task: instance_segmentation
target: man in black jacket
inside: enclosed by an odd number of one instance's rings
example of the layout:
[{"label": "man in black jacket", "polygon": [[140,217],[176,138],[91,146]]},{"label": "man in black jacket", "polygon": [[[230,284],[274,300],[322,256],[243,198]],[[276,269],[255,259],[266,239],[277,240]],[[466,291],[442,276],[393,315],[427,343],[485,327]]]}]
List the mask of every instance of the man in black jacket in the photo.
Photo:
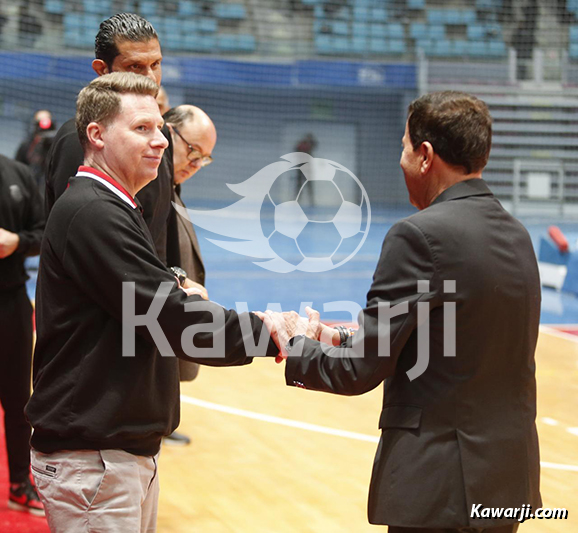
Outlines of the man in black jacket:
[{"label": "man in black jacket", "polygon": [[[101,75],[112,72],[134,72],[148,77],[160,86],[162,77],[162,54],[158,36],[152,25],[140,16],[130,13],[119,13],[102,22],[95,40],[95,56],[92,66],[97,75]],[[140,190],[137,196],[142,206],[144,219],[152,235],[159,258],[169,267],[175,266],[182,267],[181,263],[177,221],[176,215],[171,205],[173,190],[173,166],[172,143],[168,128],[164,126],[162,131],[169,142],[158,171],[158,177]],[[47,216],[54,203],[66,190],[70,178],[75,175],[84,158],[74,121],[72,118],[59,129],[48,155],[46,178],[45,201]],[[191,440],[187,437],[176,432],[167,437],[164,441],[176,444],[187,444]],[[188,276],[184,287],[202,287]],[[202,264],[202,260],[199,255],[196,259]]]},{"label": "man in black jacket", "polygon": [[[384,383],[383,408],[379,423],[382,433],[375,460],[369,496],[369,522],[388,525],[391,533],[485,532],[504,533],[516,532],[523,505],[540,506],[538,441],[535,423],[536,410],[535,351],[539,324],[541,291],[537,265],[530,237],[524,227],[503,209],[481,177],[491,147],[491,118],[485,103],[464,93],[446,92],[423,96],[410,105],[400,162],[412,204],[421,211],[393,225],[385,239],[365,308],[360,315],[360,331],[352,337],[324,329],[334,347],[296,336],[290,339],[285,377],[288,385],[345,395],[360,395]],[[510,517],[494,518],[489,508],[511,508]],[[278,344],[285,346],[282,326]]]},{"label": "man in black jacket", "polygon": [[158,88],[149,78],[129,73],[114,73],[94,79],[78,96],[77,113],[78,134],[85,151],[85,164],[70,182],[69,189],[55,205],[48,221],[42,247],[37,300],[38,337],[34,362],[34,391],[26,411],[34,429],[32,440],[32,468],[52,533],[72,531],[155,531],[158,494],[157,458],[162,437],[171,433],[179,422],[179,383],[177,357],[215,366],[245,365],[258,355],[274,356],[277,352],[259,318],[249,312],[241,315],[201,298],[196,289],[181,289],[158,256],[135,194],[155,177],[168,141],[160,131],[164,123],[155,100]]},{"label": "man in black jacket", "polygon": [[39,192],[29,169],[24,165],[0,155],[0,336],[2,344],[0,360],[0,402],[5,413],[4,417],[10,479],[9,508],[43,515],[43,509],[35,490],[30,481],[30,427],[24,415],[24,408],[30,396],[33,330],[32,325],[32,307],[27,295],[26,286],[27,275],[24,266],[26,256],[38,255],[44,227],[43,209]]}]

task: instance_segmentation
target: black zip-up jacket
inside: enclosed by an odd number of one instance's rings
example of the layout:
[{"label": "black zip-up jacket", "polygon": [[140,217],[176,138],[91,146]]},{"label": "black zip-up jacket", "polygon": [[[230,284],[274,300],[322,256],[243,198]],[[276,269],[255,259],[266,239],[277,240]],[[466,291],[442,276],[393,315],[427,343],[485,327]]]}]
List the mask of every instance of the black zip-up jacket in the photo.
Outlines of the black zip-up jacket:
[{"label": "black zip-up jacket", "polygon": [[[34,429],[32,446],[45,454],[67,449],[122,449],[133,454],[151,456],[158,452],[162,436],[170,434],[179,423],[179,383],[177,358],[160,355],[151,332],[143,325],[135,326],[134,357],[129,357],[123,345],[123,301],[130,302],[132,298],[123,298],[124,282],[134,282],[134,316],[146,315],[162,282],[171,287],[157,320],[171,348],[163,350],[163,354],[172,350],[177,357],[215,366],[243,365],[251,362],[257,351],[249,346],[258,342],[263,328],[263,348],[259,355],[273,355],[278,351],[259,318],[250,313],[240,315],[211,302],[203,302],[199,296],[186,296],[156,254],[151,236],[139,209],[130,206],[103,185],[89,178],[78,177],[71,179],[69,189],[55,205],[49,218],[43,242],[37,293],[37,341],[34,363],[34,393],[25,411]],[[202,349],[222,345],[221,358],[208,358]],[[213,320],[212,312],[220,315],[223,321],[212,333],[206,332]],[[198,305],[202,302],[203,310],[185,310],[185,304]],[[194,327],[200,330],[194,336],[195,347],[191,347]],[[240,316],[245,320],[246,328],[241,329]]]},{"label": "black zip-up jacket", "polygon": [[24,266],[24,259],[28,256],[38,255],[44,227],[44,216],[41,198],[35,182],[28,167],[25,165],[0,155],[0,228],[19,234],[19,244],[15,252],[9,256],[0,260],[0,291],[10,290],[23,285],[28,278]]}]

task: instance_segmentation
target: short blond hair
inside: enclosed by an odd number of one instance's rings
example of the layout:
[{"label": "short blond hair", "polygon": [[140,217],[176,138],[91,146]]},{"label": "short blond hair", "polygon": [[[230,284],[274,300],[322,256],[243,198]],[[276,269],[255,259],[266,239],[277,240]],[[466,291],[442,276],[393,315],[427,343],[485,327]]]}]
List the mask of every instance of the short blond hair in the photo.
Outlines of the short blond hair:
[{"label": "short blond hair", "polygon": [[87,135],[87,127],[92,122],[97,122],[107,126],[119,113],[121,109],[121,94],[132,94],[150,96],[156,99],[159,89],[157,84],[146,76],[124,72],[116,72],[101,76],[93,80],[89,85],[82,89],[77,98],[75,123],[80,142],[85,151],[89,143]]}]

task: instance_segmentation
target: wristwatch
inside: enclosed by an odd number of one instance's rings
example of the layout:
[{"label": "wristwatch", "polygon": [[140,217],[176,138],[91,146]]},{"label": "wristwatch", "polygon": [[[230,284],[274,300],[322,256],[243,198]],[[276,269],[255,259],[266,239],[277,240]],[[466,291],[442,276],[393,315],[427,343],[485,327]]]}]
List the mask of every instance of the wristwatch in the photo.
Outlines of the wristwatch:
[{"label": "wristwatch", "polygon": [[295,343],[296,343],[302,339],[303,339],[307,336],[300,334],[290,338],[285,347],[286,352],[289,354],[291,351]]},{"label": "wristwatch", "polygon": [[170,270],[173,274],[178,280],[181,286],[183,286],[187,277],[187,274],[185,270],[179,267],[175,266],[171,267],[170,266]]}]

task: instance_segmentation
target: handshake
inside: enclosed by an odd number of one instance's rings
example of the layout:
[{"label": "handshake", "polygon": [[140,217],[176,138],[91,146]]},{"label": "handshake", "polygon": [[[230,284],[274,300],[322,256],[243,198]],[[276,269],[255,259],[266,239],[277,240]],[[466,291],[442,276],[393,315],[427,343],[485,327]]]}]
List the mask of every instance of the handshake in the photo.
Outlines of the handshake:
[{"label": "handshake", "polygon": [[305,310],[309,318],[301,317],[296,311],[282,312],[274,312],[269,310],[265,312],[254,312],[263,321],[280,352],[276,357],[276,362],[280,363],[288,357],[288,353],[286,348],[290,339],[299,335],[307,336],[311,339],[320,341],[330,345],[338,346],[341,342],[341,336],[338,330],[325,325],[320,322],[320,316],[319,312],[307,306]]}]

